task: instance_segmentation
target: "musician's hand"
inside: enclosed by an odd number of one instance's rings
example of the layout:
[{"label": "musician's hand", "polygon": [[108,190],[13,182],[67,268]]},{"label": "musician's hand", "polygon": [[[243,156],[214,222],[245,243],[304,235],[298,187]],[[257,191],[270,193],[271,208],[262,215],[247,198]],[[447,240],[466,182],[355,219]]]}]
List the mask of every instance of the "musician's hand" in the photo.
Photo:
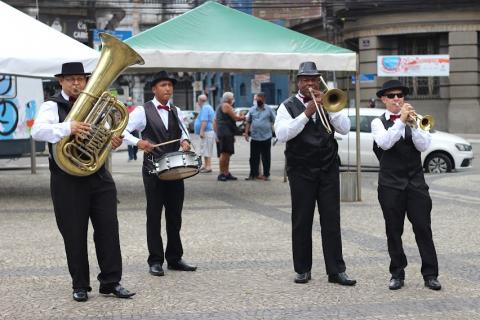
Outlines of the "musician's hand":
[{"label": "musician's hand", "polygon": [[400,119],[405,125],[409,118],[412,111],[414,112],[414,111],[413,107],[409,104],[408,103],[404,103],[401,109],[401,112]]},{"label": "musician's hand", "polygon": [[202,130],[199,135],[200,138],[203,139],[205,138],[205,134]]},{"label": "musician's hand", "polygon": [[313,101],[309,101],[304,112],[306,116],[310,118],[317,110],[315,104],[316,103],[312,100]]},{"label": "musician's hand", "polygon": [[248,142],[249,141],[249,137],[247,133],[243,133],[243,137],[244,136],[246,141]]},{"label": "musician's hand", "polygon": [[189,151],[190,151],[191,148],[190,144],[188,140],[183,140],[181,143],[181,147],[184,152]]},{"label": "musician's hand", "polygon": [[153,145],[153,144],[146,140],[139,140],[137,144],[137,147],[147,153],[152,152],[154,148]]},{"label": "musician's hand", "polygon": [[123,136],[113,136],[111,141],[112,147],[113,150],[117,149],[123,142]]},{"label": "musician's hand", "polygon": [[86,135],[90,133],[91,129],[91,125],[88,123],[76,121],[71,121],[71,134],[74,135]]}]

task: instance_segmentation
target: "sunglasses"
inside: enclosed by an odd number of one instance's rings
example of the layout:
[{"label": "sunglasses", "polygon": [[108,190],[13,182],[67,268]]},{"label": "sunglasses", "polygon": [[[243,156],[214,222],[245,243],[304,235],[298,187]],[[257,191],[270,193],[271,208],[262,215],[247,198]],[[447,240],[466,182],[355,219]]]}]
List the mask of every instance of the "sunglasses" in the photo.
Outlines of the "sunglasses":
[{"label": "sunglasses", "polygon": [[396,98],[394,97],[397,96],[399,98],[403,98],[404,96],[404,94],[402,93],[393,93],[391,94],[386,94],[385,96],[390,99]]}]

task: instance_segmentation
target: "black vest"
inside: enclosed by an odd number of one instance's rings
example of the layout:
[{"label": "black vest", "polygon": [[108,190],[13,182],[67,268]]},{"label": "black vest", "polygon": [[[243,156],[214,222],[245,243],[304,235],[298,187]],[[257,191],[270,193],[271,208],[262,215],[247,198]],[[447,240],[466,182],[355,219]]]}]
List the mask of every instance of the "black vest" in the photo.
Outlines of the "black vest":
[{"label": "black vest", "polygon": [[[328,134],[319,118],[318,113],[316,113],[316,123],[310,118],[302,131],[295,137],[287,142],[285,153],[287,164],[287,168],[301,168],[305,170],[319,169],[326,171],[330,169],[333,164],[338,165],[338,146],[334,136],[334,132]],[[305,111],[305,107],[301,101],[293,95],[283,103],[293,119]],[[327,114],[328,121],[331,125],[330,120]]]},{"label": "black vest", "polygon": [[[48,101],[53,101],[57,103],[59,120],[59,123],[64,122],[64,121],[71,109],[74,104],[64,99],[60,92],[45,100]],[[53,144],[49,143],[48,142],[49,158],[49,168],[52,173],[57,173],[68,174],[59,167],[56,163],[53,156]],[[96,173],[106,170],[104,164]],[[76,175],[71,177],[77,177]],[[77,178],[82,178],[81,176]]]},{"label": "black vest", "polygon": [[[151,142],[152,144],[156,144],[172,140],[181,138],[182,132],[179,126],[179,121],[176,107],[172,106],[168,115],[168,131],[165,126],[155,106],[152,101],[150,101],[144,104],[144,108],[146,117],[146,127],[141,133],[142,139]],[[168,144],[160,147],[154,148],[150,154],[144,153],[143,168],[143,173],[147,174],[155,168],[152,162],[152,155],[155,160],[158,159],[166,153],[178,151],[180,147],[180,141]]]},{"label": "black vest", "polygon": [[[419,187],[428,188],[425,182],[421,160],[421,152],[417,150],[412,140],[411,127],[405,126],[405,140],[402,136],[389,150],[380,149],[374,140],[373,146],[373,150],[377,157],[380,163],[380,167],[378,184],[384,186],[402,190],[406,189],[409,184],[415,187]],[[387,121],[384,113],[380,118],[386,130],[395,124],[391,121]]]}]

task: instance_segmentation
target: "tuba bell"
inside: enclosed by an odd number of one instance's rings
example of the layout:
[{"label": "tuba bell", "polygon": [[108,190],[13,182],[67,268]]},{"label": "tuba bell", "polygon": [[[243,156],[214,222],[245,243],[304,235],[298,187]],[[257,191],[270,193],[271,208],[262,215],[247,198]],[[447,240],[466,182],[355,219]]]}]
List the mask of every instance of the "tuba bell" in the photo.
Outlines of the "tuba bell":
[{"label": "tuba bell", "polygon": [[102,47],[101,55],[96,67],[85,88],[80,94],[66,118],[65,121],[77,121],[89,123],[92,131],[87,135],[71,135],[63,138],[53,146],[53,157],[58,166],[67,173],[76,176],[88,176],[99,170],[106,161],[110,151],[112,137],[121,135],[128,122],[128,112],[125,106],[106,90],[124,69],[133,64],[144,64],[143,58],[125,43],[106,33],[101,33]]}]

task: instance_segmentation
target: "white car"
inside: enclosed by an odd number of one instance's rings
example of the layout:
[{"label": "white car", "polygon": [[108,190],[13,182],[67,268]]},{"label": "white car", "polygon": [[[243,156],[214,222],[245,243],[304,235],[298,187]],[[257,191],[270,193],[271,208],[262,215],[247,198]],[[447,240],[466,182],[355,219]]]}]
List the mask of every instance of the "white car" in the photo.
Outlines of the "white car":
[{"label": "white car", "polygon": [[[471,167],[473,156],[472,145],[464,139],[458,136],[437,130],[431,130],[432,138],[431,145],[421,156],[423,166],[426,172],[437,173],[449,172],[453,170],[457,170]],[[375,118],[381,116],[385,111],[385,109],[366,108],[360,108],[360,143],[361,163],[362,167],[379,168],[379,163],[372,149],[373,145],[373,137],[371,131],[371,121]],[[355,108],[346,108],[341,111],[349,116],[351,123],[350,133],[346,135],[334,134],[339,146],[339,152],[340,161],[342,166],[356,166],[356,133]]]}]

